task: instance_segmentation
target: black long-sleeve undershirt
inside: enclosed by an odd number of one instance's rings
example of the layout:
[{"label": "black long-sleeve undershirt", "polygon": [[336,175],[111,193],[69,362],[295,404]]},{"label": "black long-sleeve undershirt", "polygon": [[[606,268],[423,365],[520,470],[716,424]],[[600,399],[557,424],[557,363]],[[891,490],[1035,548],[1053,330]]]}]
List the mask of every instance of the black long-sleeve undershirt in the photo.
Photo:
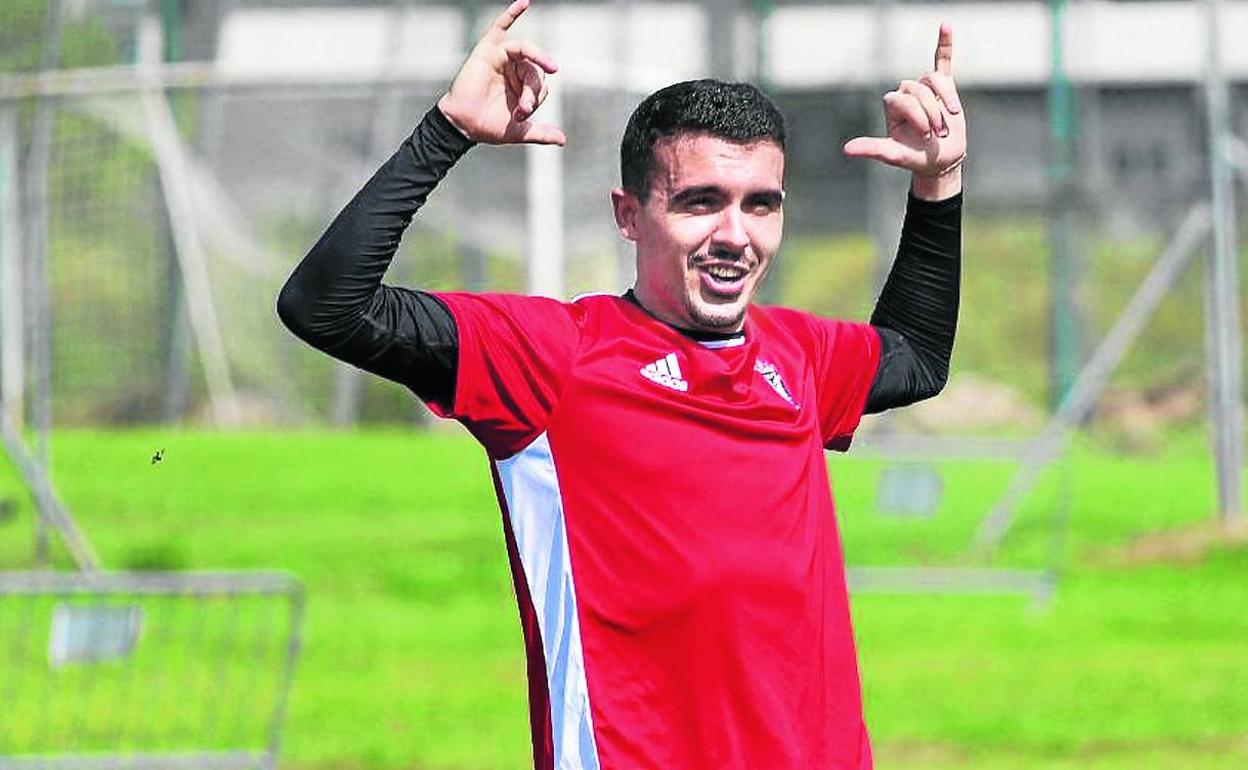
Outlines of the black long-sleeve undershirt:
[{"label": "black long-sleeve undershirt", "polygon": [[[395,154],[366,183],[297,266],[279,294],[277,312],[287,327],[307,343],[341,360],[404,385],[426,401],[449,403],[454,392],[459,337],[452,315],[439,299],[425,292],[382,284],[382,279],[414,214],[457,160],[473,146],[436,108],[430,110]],[[881,338],[881,361],[868,396],[866,411],[877,412],[932,396],[942,388],[947,377],[958,307],[961,200],[961,195],[935,203],[910,198],[896,260],[871,319]]]},{"label": "black long-sleeve undershirt", "polygon": [[962,197],[960,193],[945,201],[929,202],[910,196],[897,254],[870,320],[881,338],[880,363],[867,399],[865,412],[876,413],[932,397],[942,390],[947,381],[959,306],[961,249],[961,213]]},{"label": "black long-sleeve undershirt", "polygon": [[454,390],[459,337],[451,314],[437,298],[420,291],[380,283],[397,250],[402,234],[428,195],[459,158],[473,146],[436,107],[429,111],[413,132],[352,199],[292,273],[279,295],[276,311],[289,329],[309,344],[341,360],[405,385],[424,400],[449,403]]}]

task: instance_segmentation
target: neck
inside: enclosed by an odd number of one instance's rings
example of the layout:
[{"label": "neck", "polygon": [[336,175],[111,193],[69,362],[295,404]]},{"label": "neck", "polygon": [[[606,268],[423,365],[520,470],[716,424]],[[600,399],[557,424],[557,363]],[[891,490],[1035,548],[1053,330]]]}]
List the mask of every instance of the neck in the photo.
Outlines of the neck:
[{"label": "neck", "polygon": [[688,328],[672,322],[651,310],[641,299],[634,288],[630,288],[622,297],[631,302],[652,317],[685,336],[698,341],[706,341],[732,339],[744,336],[744,331],[740,329],[734,330],[705,330]]}]

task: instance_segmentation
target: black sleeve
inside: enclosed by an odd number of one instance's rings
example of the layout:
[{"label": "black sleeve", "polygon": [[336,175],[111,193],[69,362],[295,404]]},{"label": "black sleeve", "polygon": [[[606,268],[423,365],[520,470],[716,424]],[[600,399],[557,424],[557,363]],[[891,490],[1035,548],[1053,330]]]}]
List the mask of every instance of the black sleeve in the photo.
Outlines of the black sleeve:
[{"label": "black sleeve", "polygon": [[458,337],[453,317],[440,300],[422,291],[382,285],[381,280],[396,252],[404,230],[430,192],[472,144],[435,107],[427,113],[411,135],[345,207],[289,277],[278,298],[277,313],[285,325],[299,338],[336,358],[402,384],[427,401],[450,402],[454,392]]},{"label": "black sleeve", "polygon": [[870,320],[882,339],[880,364],[867,398],[866,413],[874,413],[909,404],[936,395],[947,382],[958,312],[961,251],[961,219],[962,197],[961,193],[944,201],[928,202],[910,196],[897,256]]}]

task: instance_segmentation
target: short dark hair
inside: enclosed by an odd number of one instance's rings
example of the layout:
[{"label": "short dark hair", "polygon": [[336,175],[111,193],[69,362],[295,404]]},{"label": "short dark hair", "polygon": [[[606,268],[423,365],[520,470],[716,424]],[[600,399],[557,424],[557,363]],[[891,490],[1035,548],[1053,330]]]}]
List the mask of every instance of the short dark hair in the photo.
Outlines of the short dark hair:
[{"label": "short dark hair", "polygon": [[655,164],[654,147],[663,138],[685,134],[705,134],[735,142],[774,141],[783,152],[786,140],[786,129],[783,116],[772,101],[754,85],[742,82],[728,82],[712,79],[700,79],[677,83],[663,88],[644,99],[631,114],[621,142],[620,153],[622,187],[643,202],[647,199]]}]

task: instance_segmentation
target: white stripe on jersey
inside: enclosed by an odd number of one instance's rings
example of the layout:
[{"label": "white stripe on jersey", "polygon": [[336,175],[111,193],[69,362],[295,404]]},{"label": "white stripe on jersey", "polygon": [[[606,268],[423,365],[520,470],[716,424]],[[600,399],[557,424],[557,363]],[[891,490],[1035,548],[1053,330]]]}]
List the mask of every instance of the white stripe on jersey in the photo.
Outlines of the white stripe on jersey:
[{"label": "white stripe on jersey", "polygon": [[555,767],[559,770],[599,770],[600,766],[594,734],[564,517],[563,505],[548,437],[544,432],[523,450],[509,458],[496,463],[513,532],[541,633],[548,683]]}]

